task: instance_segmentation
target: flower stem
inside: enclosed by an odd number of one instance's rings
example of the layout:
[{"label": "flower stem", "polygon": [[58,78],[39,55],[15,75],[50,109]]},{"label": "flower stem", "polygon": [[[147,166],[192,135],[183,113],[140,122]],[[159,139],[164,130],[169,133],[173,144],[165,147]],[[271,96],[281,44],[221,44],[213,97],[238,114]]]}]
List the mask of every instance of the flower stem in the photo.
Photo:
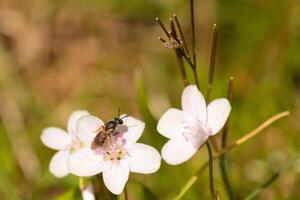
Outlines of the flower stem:
[{"label": "flower stem", "polygon": [[216,24],[214,24],[212,38],[211,50],[210,55],[209,73],[209,80],[207,93],[206,98],[207,103],[209,100],[212,87],[215,72],[215,68],[216,54],[217,46],[218,34]]},{"label": "flower stem", "polygon": [[195,67],[196,69],[196,56],[195,45],[196,47],[195,40],[195,22],[194,18],[195,20],[194,13],[194,0],[190,0],[190,15],[191,19],[192,35],[192,52],[193,64]]},{"label": "flower stem", "polygon": [[207,140],[206,145],[208,151],[209,159],[209,179],[210,191],[212,199],[216,199],[216,193],[214,188],[213,167],[213,157],[212,150],[208,141]]},{"label": "flower stem", "polygon": [[185,86],[189,85],[189,81],[188,81],[186,73],[184,64],[182,56],[180,54],[179,50],[177,49],[176,48],[175,52],[178,62],[180,69],[181,74],[183,81],[183,82]]},{"label": "flower stem", "polygon": [[192,67],[192,68],[194,76],[195,83],[198,87],[199,89],[199,81],[197,73],[196,66]]},{"label": "flower stem", "polygon": [[195,83],[198,87],[199,90],[199,81],[197,73],[197,66],[196,53],[196,49],[195,32],[195,24],[194,7],[194,0],[190,0],[190,16],[191,20],[192,34],[192,65],[190,64],[191,67],[193,71]]},{"label": "flower stem", "polygon": [[225,154],[221,156],[220,161],[220,166],[222,179],[224,183],[226,191],[230,200],[235,199],[234,196],[234,195],[231,185],[229,177],[227,173],[227,154],[226,156]]},{"label": "flower stem", "polygon": [[128,200],[129,199],[128,196],[127,186],[125,185],[123,192],[119,195],[117,196],[117,200]]},{"label": "flower stem", "polygon": [[[189,81],[188,81],[183,60],[184,49],[179,48],[175,48],[175,53],[179,64],[180,70],[183,80],[185,86],[189,85]],[[176,34],[176,29],[172,18],[170,18],[171,35],[173,38],[178,39],[177,32]],[[178,42],[180,42],[179,40]]]},{"label": "flower stem", "polygon": [[128,190],[126,185],[125,184],[124,192],[125,200],[129,200],[128,195]]},{"label": "flower stem", "polygon": [[[234,196],[234,195],[230,181],[229,177],[227,173],[227,156],[226,151],[220,158],[220,162],[219,162],[221,173],[222,179],[224,183],[229,199],[235,199]],[[222,149],[225,149],[227,144],[227,138],[229,126],[229,120],[228,120],[225,125],[222,132],[222,136],[221,145]],[[231,77],[228,84],[228,91],[227,98],[229,101],[230,102],[232,101],[233,85],[233,77]]]}]

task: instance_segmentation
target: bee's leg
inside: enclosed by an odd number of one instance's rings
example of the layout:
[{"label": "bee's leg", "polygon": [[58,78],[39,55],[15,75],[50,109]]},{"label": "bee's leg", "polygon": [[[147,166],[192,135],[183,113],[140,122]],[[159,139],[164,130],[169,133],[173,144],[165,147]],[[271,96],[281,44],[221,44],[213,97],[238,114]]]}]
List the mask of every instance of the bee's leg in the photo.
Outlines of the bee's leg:
[{"label": "bee's leg", "polygon": [[104,151],[109,152],[110,152],[112,147],[111,146],[110,142],[107,140],[103,146]]},{"label": "bee's leg", "polygon": [[107,149],[112,149],[113,147],[113,143],[114,145],[113,141],[114,143],[112,135],[108,135],[107,137],[106,146]]},{"label": "bee's leg", "polygon": [[112,132],[113,137],[114,136],[115,136],[119,134],[119,132],[115,130]]}]

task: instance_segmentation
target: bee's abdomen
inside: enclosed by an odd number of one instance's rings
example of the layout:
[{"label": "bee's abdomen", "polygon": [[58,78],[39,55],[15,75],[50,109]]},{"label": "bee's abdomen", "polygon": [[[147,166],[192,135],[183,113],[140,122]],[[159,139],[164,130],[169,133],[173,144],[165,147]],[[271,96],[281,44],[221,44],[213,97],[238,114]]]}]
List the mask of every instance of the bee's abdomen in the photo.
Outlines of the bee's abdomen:
[{"label": "bee's abdomen", "polygon": [[91,146],[92,149],[95,149],[99,147],[103,146],[104,142],[105,143],[107,136],[107,132],[102,130],[102,131],[99,132],[94,139]]}]

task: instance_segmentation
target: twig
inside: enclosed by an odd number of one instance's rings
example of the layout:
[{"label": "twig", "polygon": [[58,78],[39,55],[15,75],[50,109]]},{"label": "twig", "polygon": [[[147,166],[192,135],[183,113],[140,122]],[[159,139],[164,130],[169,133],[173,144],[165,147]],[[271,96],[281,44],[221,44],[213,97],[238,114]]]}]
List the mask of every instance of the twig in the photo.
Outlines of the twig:
[{"label": "twig", "polygon": [[177,48],[175,51],[175,52],[178,62],[180,70],[184,85],[186,86],[189,85],[189,81],[188,81],[186,73],[184,64],[183,59],[181,55],[181,54]]},{"label": "twig", "polygon": [[160,18],[156,17],[156,20],[161,27],[164,32],[169,39],[171,38],[171,36],[165,27],[159,19]]},{"label": "twig", "polygon": [[192,35],[192,47],[193,51],[192,49],[193,64],[195,67],[196,69],[196,55],[195,46],[196,48],[195,39],[195,27],[194,12],[194,0],[190,0],[190,12],[191,16],[190,14],[191,19]]},{"label": "twig", "polygon": [[206,101],[209,101],[211,91],[214,77],[215,71],[216,52],[217,48],[218,34],[216,24],[214,24],[212,38],[211,50],[210,57],[209,74],[209,81],[207,93],[206,98],[207,96]]},{"label": "twig", "polygon": [[[162,38],[161,37],[157,38],[166,46],[171,46],[168,48],[172,48],[174,51],[178,61],[179,67],[183,82],[185,86],[189,85],[189,82],[187,76],[183,59],[183,55],[185,55],[184,50],[181,46],[182,46],[182,44],[180,40],[178,39],[175,26],[172,18],[170,18],[170,20],[171,32],[168,32],[166,28],[159,19],[160,18],[156,18],[156,20],[161,27],[162,29],[165,33],[170,41],[168,42]],[[176,45],[177,46],[173,46],[173,41]]]},{"label": "twig", "polygon": [[277,114],[273,116],[264,122],[259,126],[255,129],[247,134],[243,137],[237,140],[221,151],[219,152],[219,156],[224,154],[225,153],[242,144],[254,137],[258,134],[264,129],[276,121],[280,119],[289,115],[290,115],[290,113],[289,111],[285,111]]},{"label": "twig", "polygon": [[180,36],[182,41],[183,46],[186,53],[187,57],[190,57],[190,53],[187,46],[186,40],[184,35],[179,21],[176,15],[177,14],[173,14],[173,18],[175,19],[175,22],[179,31]]}]

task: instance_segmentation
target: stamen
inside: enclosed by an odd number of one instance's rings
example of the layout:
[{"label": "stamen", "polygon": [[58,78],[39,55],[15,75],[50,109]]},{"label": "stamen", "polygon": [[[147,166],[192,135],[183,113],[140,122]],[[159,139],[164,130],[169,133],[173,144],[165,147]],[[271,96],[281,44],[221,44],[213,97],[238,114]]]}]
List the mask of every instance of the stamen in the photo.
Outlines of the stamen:
[{"label": "stamen", "polygon": [[115,144],[114,146],[107,151],[105,152],[104,157],[105,160],[115,161],[119,161],[124,158],[127,154],[125,149],[123,149],[123,146],[119,144]]}]

